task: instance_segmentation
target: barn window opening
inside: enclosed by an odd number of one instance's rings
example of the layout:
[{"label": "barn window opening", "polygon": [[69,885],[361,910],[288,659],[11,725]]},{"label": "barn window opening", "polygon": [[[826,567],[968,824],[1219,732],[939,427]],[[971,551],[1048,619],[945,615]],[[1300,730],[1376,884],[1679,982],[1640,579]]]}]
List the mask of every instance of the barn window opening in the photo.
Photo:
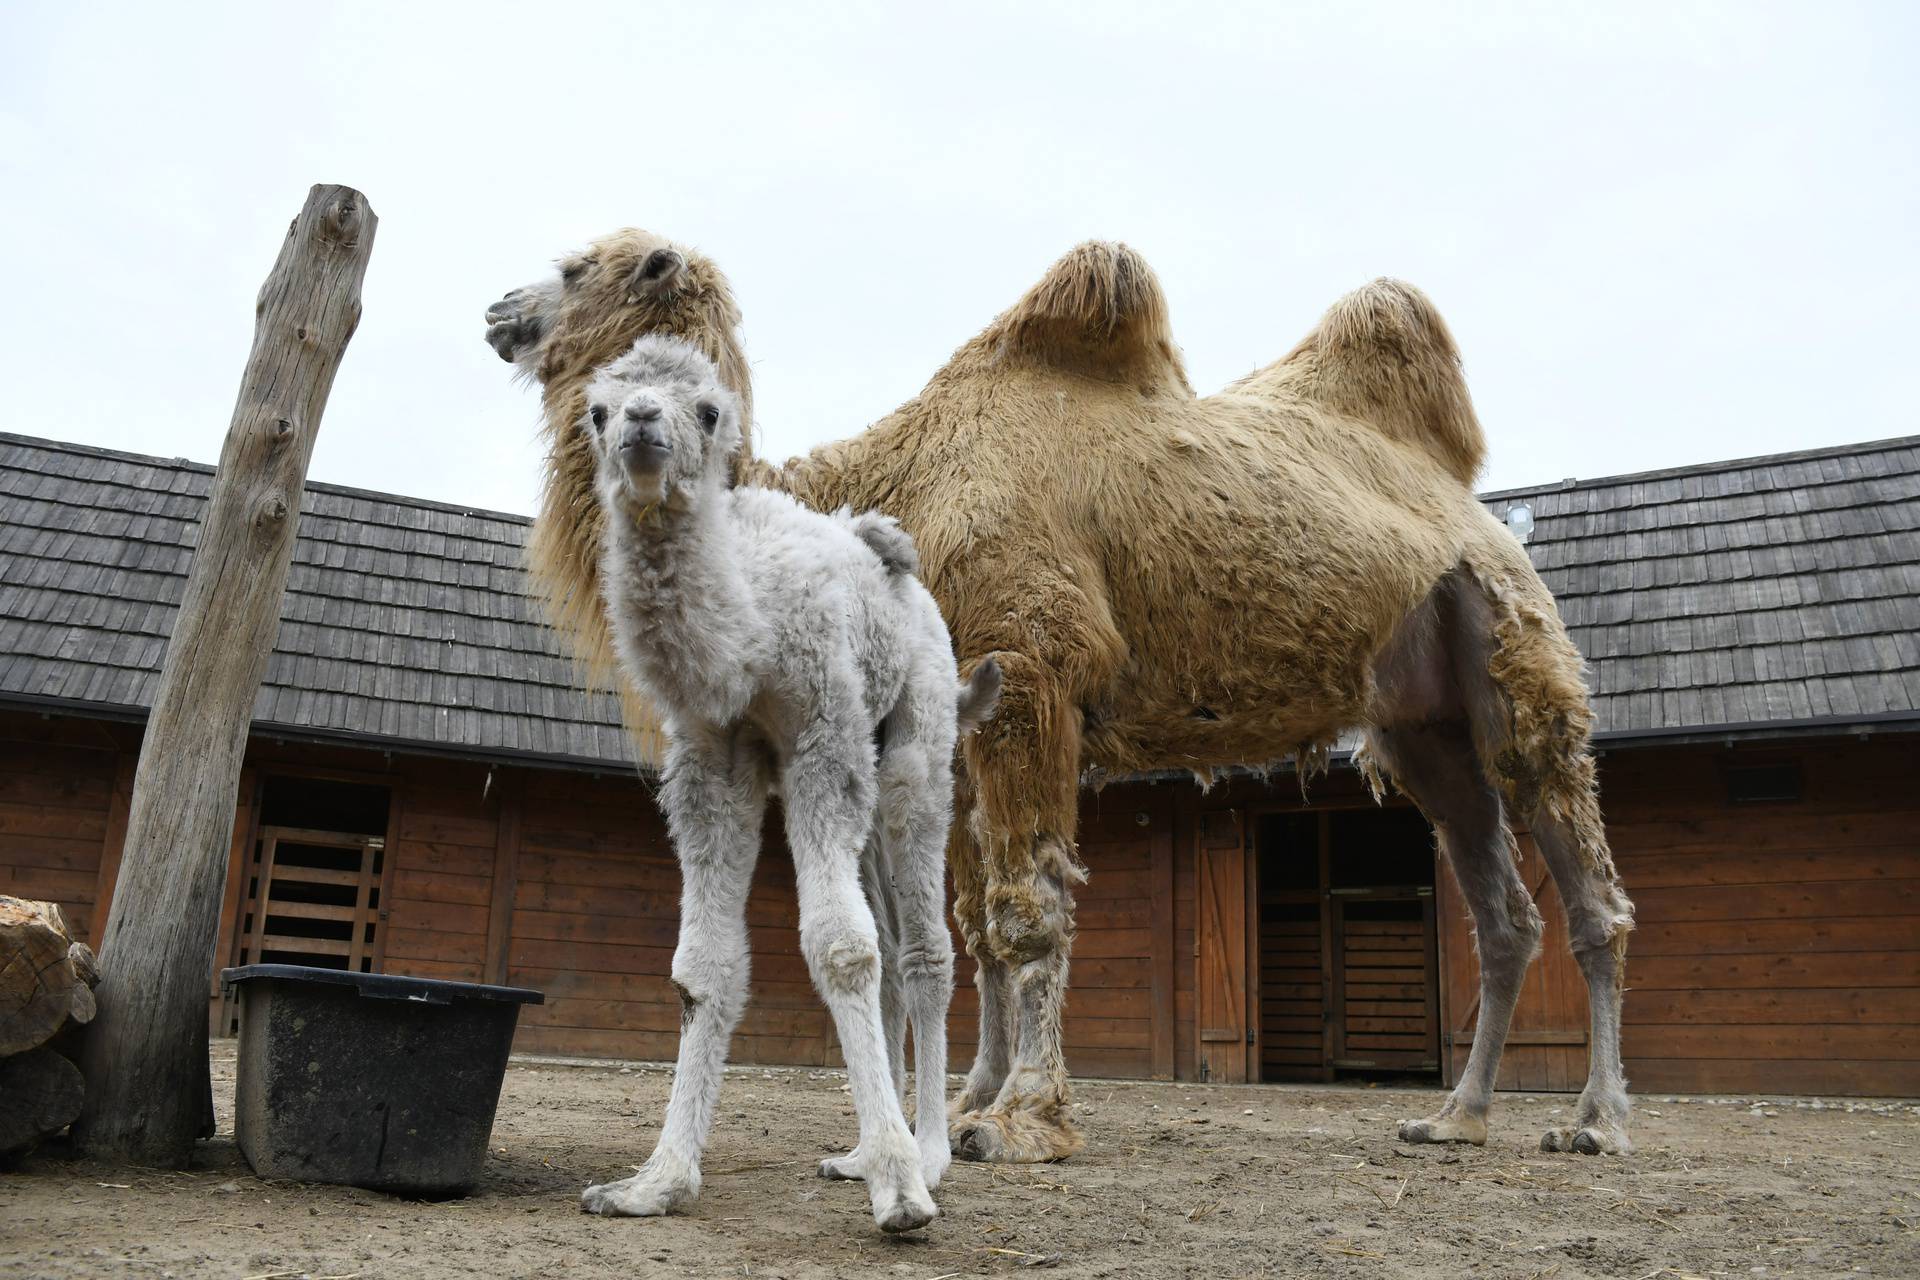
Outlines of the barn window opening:
[{"label": "barn window opening", "polygon": [[[266,777],[258,793],[255,827],[233,930],[232,964],[279,963],[362,972],[375,972],[380,943],[381,885],[386,868],[385,839],[392,798],[387,787],[294,776]],[[228,1034],[236,1032],[237,1009],[224,1007],[221,1018]]]},{"label": "barn window opening", "polygon": [[1803,797],[1803,780],[1801,768],[1797,762],[1731,765],[1725,773],[1729,803],[1734,804],[1798,802]]}]

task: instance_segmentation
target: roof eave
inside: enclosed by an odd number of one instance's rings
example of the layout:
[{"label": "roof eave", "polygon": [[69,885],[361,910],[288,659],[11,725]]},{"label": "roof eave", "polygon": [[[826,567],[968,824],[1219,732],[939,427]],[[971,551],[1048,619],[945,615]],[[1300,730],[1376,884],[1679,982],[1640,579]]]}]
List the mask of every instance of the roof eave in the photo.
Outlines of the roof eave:
[{"label": "roof eave", "polygon": [[[310,745],[333,746],[388,753],[601,774],[636,774],[645,780],[657,777],[657,767],[595,757],[583,757],[371,735],[360,732],[255,720],[250,725],[249,736]],[[148,718],[148,709],[142,706],[37,697],[9,693],[0,696],[0,709],[144,725]]]}]

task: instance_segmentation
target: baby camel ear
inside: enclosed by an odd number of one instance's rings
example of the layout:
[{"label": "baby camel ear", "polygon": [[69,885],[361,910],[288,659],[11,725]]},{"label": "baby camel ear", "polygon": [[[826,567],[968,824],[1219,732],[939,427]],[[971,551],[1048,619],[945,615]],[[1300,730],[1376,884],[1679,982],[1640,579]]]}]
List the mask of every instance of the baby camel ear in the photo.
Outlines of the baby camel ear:
[{"label": "baby camel ear", "polygon": [[658,248],[635,268],[629,280],[629,294],[635,300],[657,296],[671,291],[676,287],[686,267],[686,261],[681,254],[670,248]]}]

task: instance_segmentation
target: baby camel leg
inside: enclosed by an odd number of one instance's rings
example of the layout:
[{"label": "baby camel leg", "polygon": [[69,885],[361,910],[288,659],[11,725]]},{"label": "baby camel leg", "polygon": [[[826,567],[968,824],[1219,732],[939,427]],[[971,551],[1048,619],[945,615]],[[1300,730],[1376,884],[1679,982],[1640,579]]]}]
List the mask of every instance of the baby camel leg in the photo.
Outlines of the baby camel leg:
[{"label": "baby camel leg", "polygon": [[759,847],[766,786],[758,763],[736,755],[722,741],[675,743],[670,753],[662,799],[681,866],[683,885],[680,934],[671,973],[682,1002],[682,1034],[666,1117],[654,1152],[638,1174],[618,1182],[589,1186],[582,1196],[583,1210],[613,1216],[657,1216],[691,1201],[700,1191],[700,1158],[710,1131],[728,1045],[747,998],[749,953],[744,911]]},{"label": "baby camel leg", "polygon": [[896,1094],[905,1097],[905,1059],[906,1007],[898,965],[900,942],[900,925],[892,888],[892,871],[877,828],[869,836],[862,854],[861,879],[875,921],[880,957],[880,1002],[883,1038],[888,1050],[889,1067]]},{"label": "baby camel leg", "polygon": [[860,882],[859,853],[873,810],[874,785],[871,764],[820,746],[797,755],[787,771],[784,788],[790,845],[796,868],[802,949],[815,984],[833,1016],[845,1058],[860,1129],[857,1154],[876,1223],[888,1232],[908,1231],[928,1223],[936,1214],[891,1075],[881,1020],[878,934],[873,914]]},{"label": "baby camel leg", "polygon": [[945,854],[951,815],[951,739],[940,737],[921,750],[904,749],[882,767],[882,823],[893,869],[901,933],[900,971],[913,1028],[916,1093],[915,1131],[928,1188],[937,1187],[951,1160],[946,1097],[947,1021],[953,987],[954,949],[945,916]]},{"label": "baby camel leg", "polygon": [[[869,853],[877,852],[870,888],[878,920],[892,921],[897,935],[890,954],[882,926],[882,964],[893,969],[891,985],[912,1023],[917,1101],[915,1127],[923,1174],[929,1192],[937,1187],[950,1162],[946,1099],[946,1020],[953,988],[953,945],[944,916],[946,847],[951,816],[953,735],[951,681],[942,671],[929,687],[916,686],[888,720],[878,770],[878,812]],[[863,1177],[861,1151],[823,1164],[821,1174],[830,1177]],[[889,1049],[900,1052],[899,1042],[889,1039]],[[893,1060],[897,1084],[901,1062]]]},{"label": "baby camel leg", "polygon": [[[920,839],[920,855],[904,849],[894,856],[880,855],[867,864],[878,876],[869,882],[869,900],[879,927],[882,975],[882,1022],[896,1096],[904,1097],[904,1039],[909,1019],[913,1029],[917,1100],[915,1130],[928,1191],[936,1189],[950,1162],[945,1093],[946,1017],[952,994],[953,949],[944,918],[944,864],[943,829]],[[822,1161],[820,1174],[831,1179],[863,1179],[863,1154],[857,1151]],[[945,828],[944,804],[930,818],[937,828]],[[889,845],[912,838],[903,832],[886,837]]]},{"label": "baby camel leg", "polygon": [[1517,851],[1498,795],[1479,768],[1465,723],[1458,720],[1374,731],[1368,742],[1374,756],[1429,820],[1473,917],[1480,968],[1479,1011],[1469,1059],[1459,1082],[1440,1110],[1431,1117],[1404,1122],[1398,1131],[1402,1142],[1486,1142],[1486,1117],[1516,1001],[1543,931],[1542,921],[1517,870]]}]

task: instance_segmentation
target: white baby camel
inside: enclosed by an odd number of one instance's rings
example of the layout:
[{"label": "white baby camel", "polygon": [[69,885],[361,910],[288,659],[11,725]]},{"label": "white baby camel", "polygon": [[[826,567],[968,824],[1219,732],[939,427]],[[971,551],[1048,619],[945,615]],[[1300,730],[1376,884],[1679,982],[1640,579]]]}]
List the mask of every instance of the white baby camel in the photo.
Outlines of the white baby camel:
[{"label": "white baby camel", "polygon": [[[582,423],[597,455],[597,491],[606,519],[602,587],[621,662],[663,718],[669,742],[661,797],[683,874],[681,932],[671,971],[683,1003],[681,1044],[665,1122],[653,1154],[636,1176],[586,1189],[583,1208],[610,1215],[661,1215],[695,1197],[727,1048],[748,992],[748,941],[744,915],[768,795],[781,795],[796,872],[802,953],[837,1026],[860,1124],[857,1151],[821,1165],[824,1176],[866,1179],[876,1223],[889,1232],[919,1228],[937,1213],[930,1195],[950,1161],[945,1098],[946,1017],[952,989],[952,946],[944,918],[944,870],[956,735],[991,714],[1000,674],[990,661],[960,687],[947,630],[933,598],[914,576],[918,560],[910,537],[886,516],[815,513],[781,492],[729,487],[730,457],[741,441],[738,404],[703,353],[680,340],[649,335],[595,376]],[[902,1112],[902,1012],[913,1024],[917,1075],[917,1145]]]}]

